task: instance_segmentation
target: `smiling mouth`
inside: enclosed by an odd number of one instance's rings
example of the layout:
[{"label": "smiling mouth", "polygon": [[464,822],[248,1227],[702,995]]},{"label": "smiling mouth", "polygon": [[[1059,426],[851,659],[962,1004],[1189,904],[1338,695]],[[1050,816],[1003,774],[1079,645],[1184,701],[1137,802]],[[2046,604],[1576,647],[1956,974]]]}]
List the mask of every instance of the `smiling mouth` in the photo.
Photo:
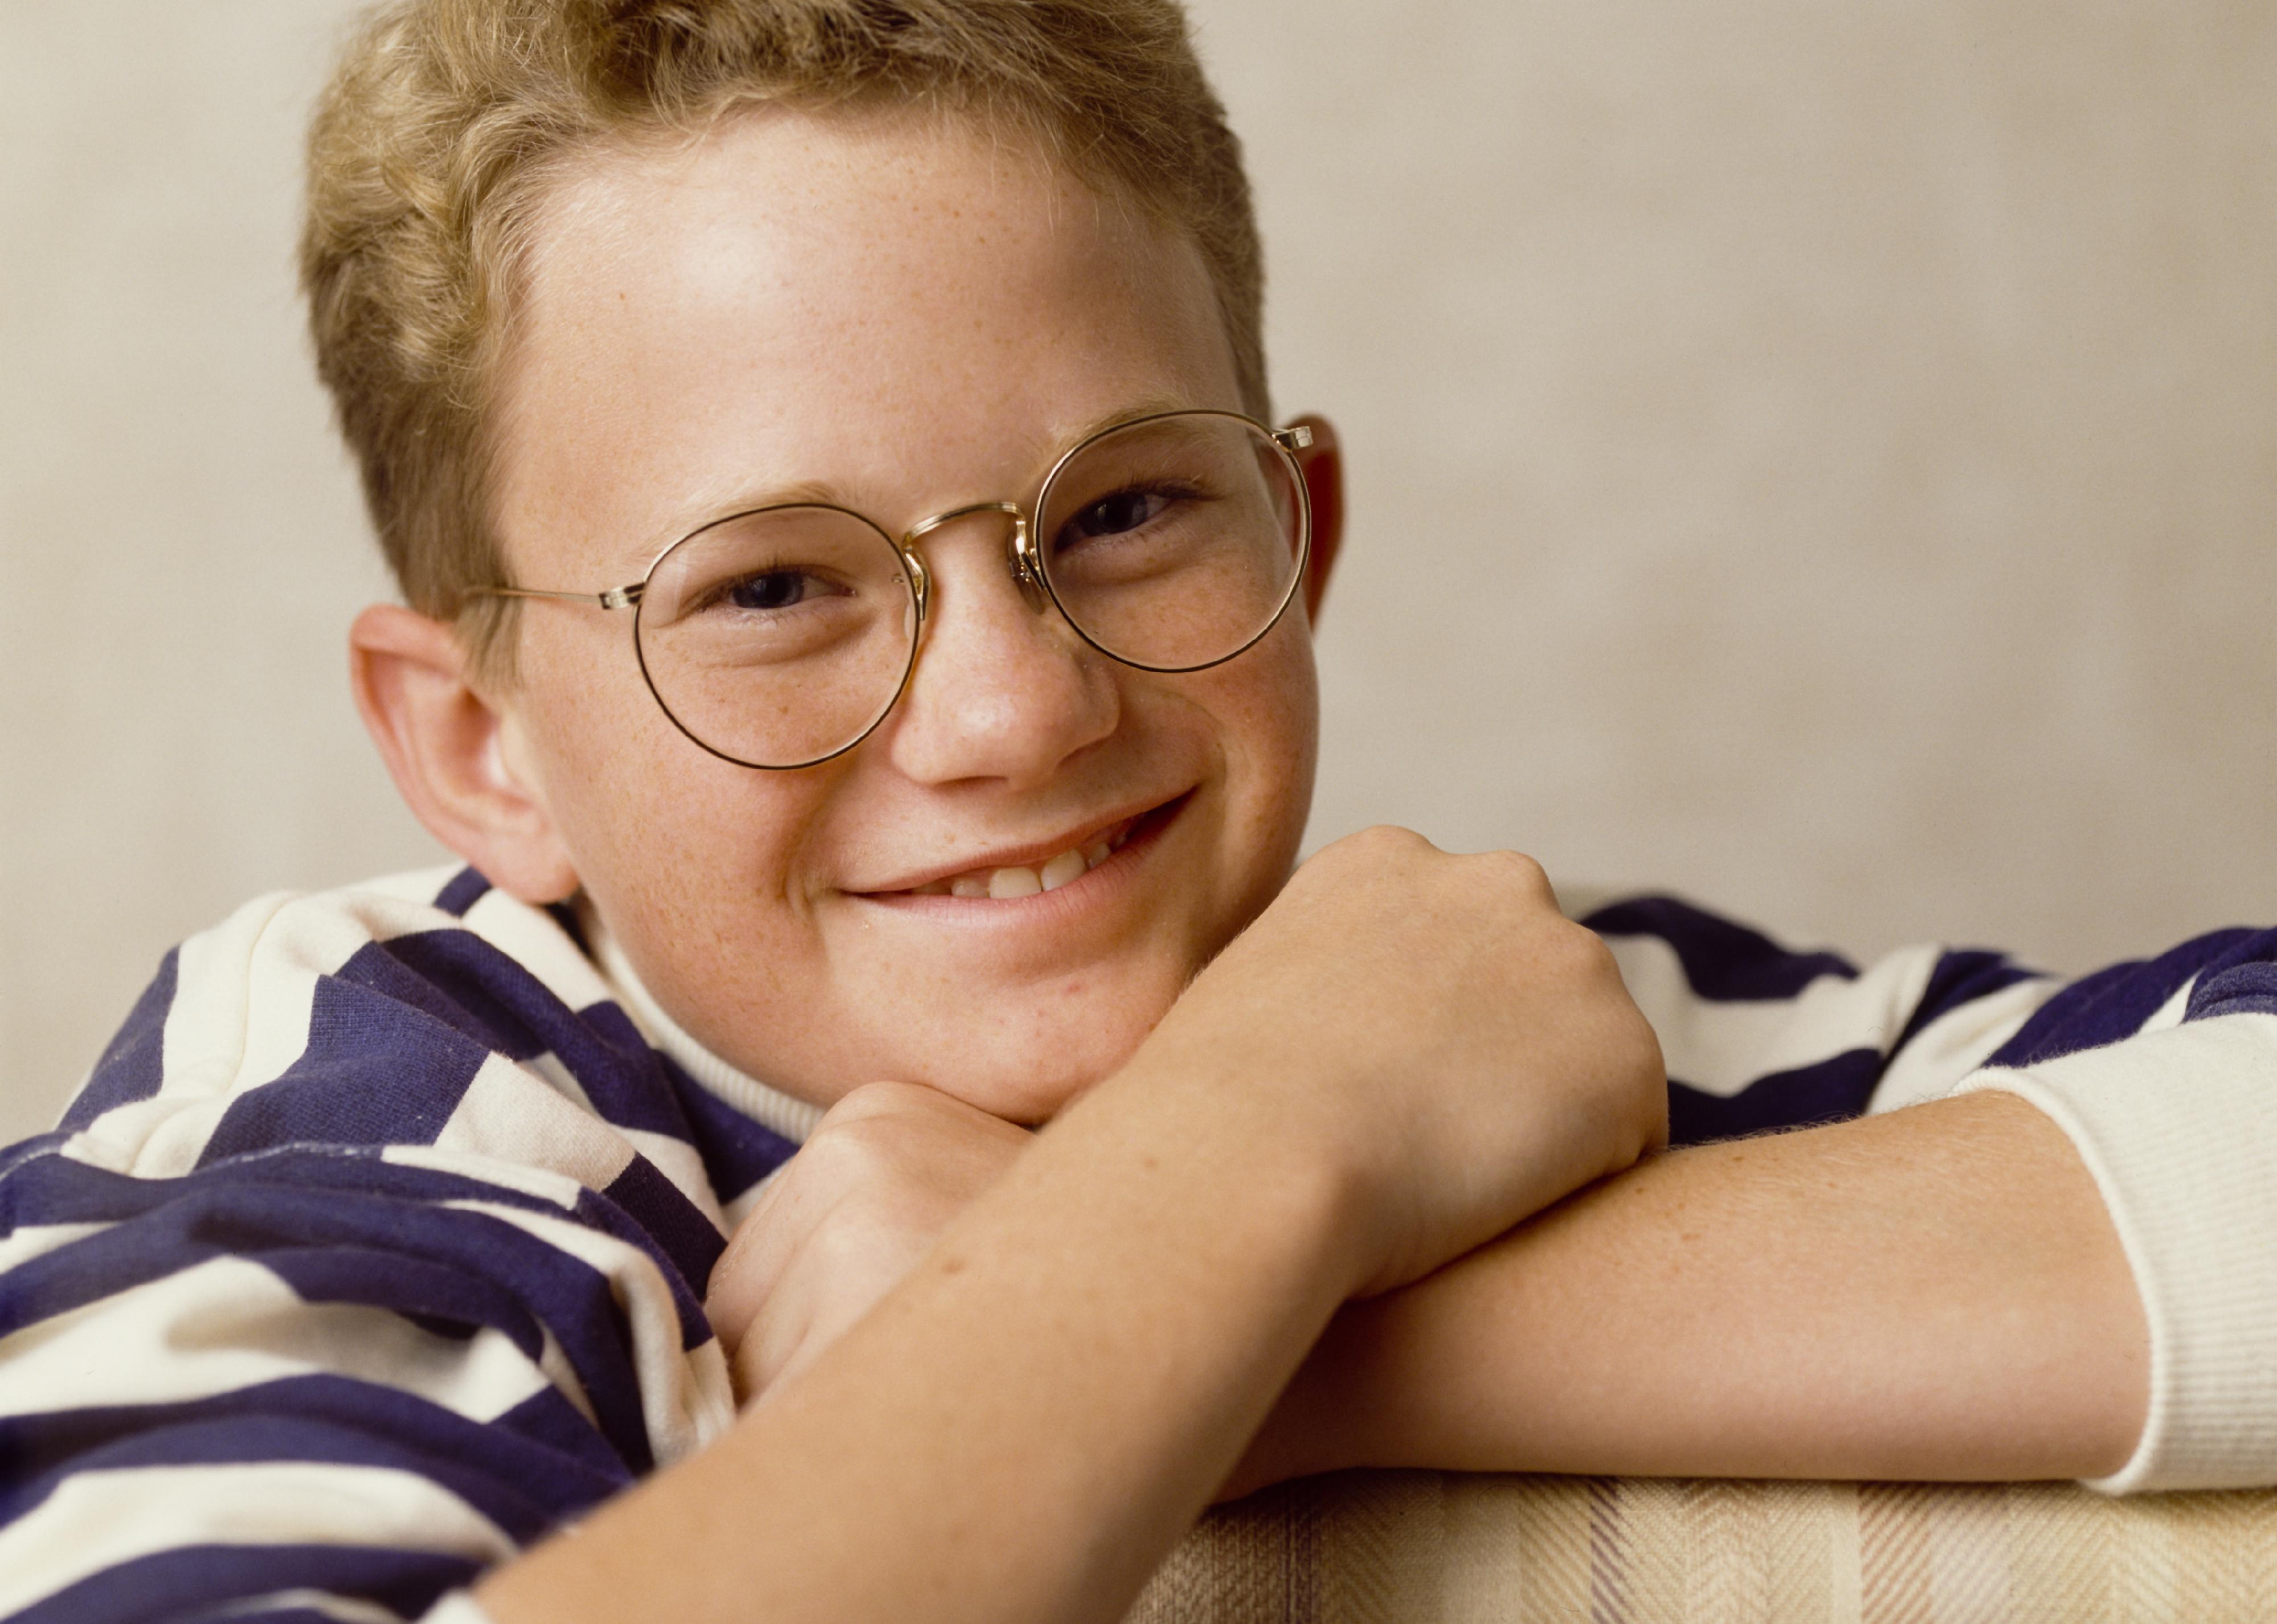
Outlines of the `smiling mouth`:
[{"label": "smiling mouth", "polygon": [[1109,827],[1085,844],[1057,854],[1040,865],[981,867],[914,888],[905,894],[1001,900],[1025,896],[1060,888],[1104,863],[1126,842],[1138,820],[1132,817]]},{"label": "smiling mouth", "polygon": [[1055,890],[1079,879],[1109,861],[1131,842],[1154,834],[1181,810],[1189,797],[1183,794],[1164,804],[1100,829],[1082,842],[1037,863],[979,866],[883,896],[949,897],[977,900],[1014,900]]}]

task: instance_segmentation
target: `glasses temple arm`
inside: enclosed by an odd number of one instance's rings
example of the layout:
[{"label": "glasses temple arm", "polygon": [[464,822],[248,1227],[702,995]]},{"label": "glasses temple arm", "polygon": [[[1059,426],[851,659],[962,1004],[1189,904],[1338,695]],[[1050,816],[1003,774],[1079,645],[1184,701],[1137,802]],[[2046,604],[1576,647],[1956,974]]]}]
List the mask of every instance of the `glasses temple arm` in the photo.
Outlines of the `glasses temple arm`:
[{"label": "glasses temple arm", "polygon": [[644,582],[636,583],[598,593],[590,593],[507,587],[488,587],[469,589],[464,596],[548,599],[597,605],[605,611],[636,606],[644,594]]}]

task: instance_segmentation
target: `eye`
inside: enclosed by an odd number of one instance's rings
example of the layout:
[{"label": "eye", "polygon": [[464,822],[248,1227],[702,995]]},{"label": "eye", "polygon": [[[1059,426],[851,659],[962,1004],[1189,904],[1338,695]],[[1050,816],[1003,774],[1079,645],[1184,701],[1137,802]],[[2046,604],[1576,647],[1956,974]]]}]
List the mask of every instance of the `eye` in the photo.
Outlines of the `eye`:
[{"label": "eye", "polygon": [[1170,504],[1170,495],[1155,490],[1135,489],[1118,492],[1090,505],[1076,515],[1070,527],[1084,537],[1121,534],[1138,528],[1154,519]]},{"label": "eye", "polygon": [[1065,551],[1086,540],[1126,537],[1159,522],[1180,504],[1192,500],[1198,492],[1175,484],[1131,485],[1094,500],[1078,510],[1061,527],[1055,538],[1057,550]]},{"label": "eye", "polygon": [[756,573],[735,581],[718,595],[719,600],[734,608],[751,611],[773,611],[789,608],[826,591],[826,584],[809,571],[786,568]]}]

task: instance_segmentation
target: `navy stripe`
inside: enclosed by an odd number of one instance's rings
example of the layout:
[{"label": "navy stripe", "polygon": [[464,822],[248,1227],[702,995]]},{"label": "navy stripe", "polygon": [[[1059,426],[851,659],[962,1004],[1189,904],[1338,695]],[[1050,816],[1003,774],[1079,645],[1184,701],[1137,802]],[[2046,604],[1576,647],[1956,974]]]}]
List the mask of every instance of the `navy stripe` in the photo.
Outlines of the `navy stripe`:
[{"label": "navy stripe", "polygon": [[461,868],[435,896],[433,905],[438,909],[453,916],[462,918],[480,898],[493,888],[491,881],[471,866]]},{"label": "navy stripe", "polygon": [[2123,963],[2090,974],[2056,993],[1988,1063],[1999,1066],[2025,1066],[2128,1038],[2194,976],[2266,953],[2271,934],[2239,928],[2213,933],[2188,942],[2153,959]]},{"label": "navy stripe", "polygon": [[1758,932],[1666,896],[1626,899],[1585,917],[1580,923],[1603,936],[1657,936],[1675,951],[1692,991],[1702,998],[1717,1001],[1769,1000],[1795,997],[1815,980],[1831,975],[1854,980],[1857,970],[1847,960],[1830,952],[1793,952]]},{"label": "navy stripe", "polygon": [[340,975],[319,978],[313,995],[307,1048],[277,1079],[250,1089],[232,1102],[200,1156],[201,1167],[284,1144],[377,1145],[431,1143],[446,1124],[491,1051],[484,1044],[451,1027],[399,995],[403,987],[379,992],[346,972],[377,952],[362,949]]},{"label": "navy stripe", "polygon": [[83,1129],[107,1110],[156,1095],[162,1082],[164,1028],[178,989],[179,949],[166,953],[155,976],[103,1052],[88,1082],[61,1118],[65,1128]]},{"label": "navy stripe", "polygon": [[10,1624],[152,1624],[155,1620],[182,1620],[234,1600],[303,1588],[372,1600],[407,1618],[415,1618],[452,1590],[469,1585],[482,1571],[476,1561],[446,1554],[360,1546],[279,1544],[268,1546],[213,1545],[183,1547],[124,1563],[80,1582],[15,1615]]},{"label": "navy stripe", "polygon": [[[317,1298],[461,1319],[476,1316],[528,1346],[533,1319],[549,1328],[577,1376],[612,1447],[636,1471],[652,1465],[628,1326],[607,1277],[575,1256],[491,1215],[334,1191],[223,1184],[188,1192],[169,1205],[24,1262],[0,1277],[0,1335],[217,1256],[236,1256],[259,1264]],[[693,1290],[659,1247],[614,1205],[587,1194],[579,1214],[590,1226],[628,1240],[656,1260],[678,1308],[688,1346],[712,1334]],[[448,1292],[438,1283],[453,1274],[459,1281]]]},{"label": "navy stripe", "polygon": [[690,1133],[714,1193],[722,1204],[730,1203],[787,1162],[797,1150],[795,1141],[752,1119],[712,1094],[668,1057],[658,1056],[690,1126]]},{"label": "navy stripe", "polygon": [[[455,928],[408,934],[359,951],[339,972],[421,1010],[463,1036],[519,1062],[550,1051],[578,1082],[598,1113],[613,1125],[689,1139],[689,1128],[654,1052],[620,1008],[605,1001],[575,1011],[523,965],[475,933]],[[414,1041],[412,1030],[375,1029],[368,1039],[375,1048]]]},{"label": "navy stripe", "polygon": [[564,1216],[573,1210],[557,1201],[454,1172],[389,1162],[373,1147],[296,1146],[241,1158],[171,1178],[141,1178],[48,1152],[26,1159],[0,1178],[0,1237],[22,1225],[125,1222],[205,1190],[221,1187],[269,1188],[437,1203],[476,1199]]},{"label": "navy stripe", "polygon": [[[464,1342],[484,1328],[500,1331],[533,1363],[543,1356],[544,1330],[513,1288],[450,1265],[404,1254],[388,1243],[239,1252],[277,1274],[304,1302],[379,1308],[401,1314],[433,1335]],[[374,1241],[391,1242],[392,1236],[373,1236]]]},{"label": "navy stripe", "polygon": [[[661,1250],[673,1267],[666,1270],[700,1293],[727,1243],[717,1226],[644,1156],[636,1155],[601,1194],[622,1210]],[[706,1320],[690,1347],[710,1338],[711,1331]]]},{"label": "navy stripe", "polygon": [[62,1411],[0,1420],[0,1465],[9,1489],[0,1498],[0,1524],[14,1521],[39,1506],[60,1483],[79,1472],[152,1467],[290,1462],[392,1468],[423,1476],[457,1495],[521,1544],[531,1543],[565,1519],[589,1509],[632,1481],[620,1462],[607,1473],[389,1388],[331,1376],[292,1378],[190,1403]]},{"label": "navy stripe", "polygon": [[[23,1169],[50,1160],[74,1136],[72,1131],[59,1128],[0,1148],[0,1236],[5,1236],[15,1225],[7,1219],[4,1195],[9,1182]],[[47,1222],[43,1217],[28,1221]]]},{"label": "navy stripe", "polygon": [[337,1615],[305,1606],[248,1610],[242,1605],[232,1604],[204,1612],[183,1620],[182,1624],[340,1624]]},{"label": "navy stripe", "polygon": [[[655,1262],[674,1299],[682,1331],[683,1349],[691,1349],[711,1339],[713,1334],[700,1296],[712,1264],[726,1244],[706,1220],[689,1208],[689,1216],[709,1231],[714,1247],[700,1277],[692,1277],[683,1271],[657,1236],[607,1195],[588,1191],[581,1194],[575,1216],[588,1228],[613,1236],[644,1251]],[[636,1177],[630,1187],[645,1198],[655,1199],[655,1186],[660,1183],[673,1200],[685,1205],[685,1199],[649,1164],[640,1162],[654,1178]]]},{"label": "navy stripe", "polygon": [[306,1606],[248,1610],[242,1605],[230,1604],[203,1612],[182,1620],[182,1624],[340,1624],[337,1615]]},{"label": "navy stripe", "polygon": [[1816,1125],[1853,1118],[1862,1113],[1882,1073],[1885,1060],[1878,1051],[1870,1048],[1849,1051],[1813,1065],[1761,1078],[1734,1096],[1724,1099],[1672,1079],[1669,1083],[1670,1141],[1672,1147],[1778,1130]]},{"label": "navy stripe", "polygon": [[2277,1014],[2277,931],[2264,931],[2236,942],[2204,968],[2186,1005],[2185,1021],[2242,1013]]},{"label": "navy stripe", "polygon": [[486,1424],[493,1435],[524,1440],[560,1463],[556,1468],[574,1475],[561,1491],[567,1494],[581,1481],[628,1483],[633,1479],[630,1469],[563,1392],[549,1385]]},{"label": "navy stripe", "polygon": [[1933,970],[1921,998],[1891,1052],[1893,1056],[1913,1040],[1925,1026],[1950,1011],[2037,976],[2038,972],[2016,965],[2003,954],[1984,949],[1961,949],[1944,952]]},{"label": "navy stripe", "polygon": [[539,1030],[550,1016],[557,1025],[569,1015],[565,1005],[526,969],[468,929],[453,928],[409,934],[362,948],[336,972],[341,979],[364,986],[426,1014],[452,1031],[516,1061],[531,1057],[550,1047]]},{"label": "navy stripe", "polygon": [[584,1090],[598,1113],[615,1125],[666,1134],[687,1141],[692,1138],[691,1127],[666,1073],[665,1057],[648,1045],[630,1018],[614,1003],[602,1002],[574,1013],[557,1003],[561,1017],[558,1030],[548,1032],[549,1048]]}]

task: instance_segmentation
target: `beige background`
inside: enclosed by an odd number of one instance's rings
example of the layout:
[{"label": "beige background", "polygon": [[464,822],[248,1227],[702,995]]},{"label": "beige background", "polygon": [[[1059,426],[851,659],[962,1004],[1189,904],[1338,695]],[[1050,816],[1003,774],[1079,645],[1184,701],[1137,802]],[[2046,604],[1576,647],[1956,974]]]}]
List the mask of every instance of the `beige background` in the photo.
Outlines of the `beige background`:
[{"label": "beige background", "polygon": [[[1271,346],[1282,407],[1330,411],[1350,446],[1354,525],[1321,639],[1329,725],[1314,840],[1388,818],[1460,847],[1518,844],[1566,878],[1672,884],[1799,935],[1871,951],[1909,938],[1988,939],[2070,968],[2277,909],[2270,848],[2277,492],[2277,13],[2258,0],[2079,4],[1733,0],[1697,9],[1605,0],[1197,0],[1203,46],[1250,146],[1272,259]],[[289,275],[297,129],[345,6],[330,0],[0,4],[0,1134],[44,1126],[170,942],[261,888],[329,883],[437,856],[393,798],[347,706],[341,630],[382,583],[305,360]]]}]

